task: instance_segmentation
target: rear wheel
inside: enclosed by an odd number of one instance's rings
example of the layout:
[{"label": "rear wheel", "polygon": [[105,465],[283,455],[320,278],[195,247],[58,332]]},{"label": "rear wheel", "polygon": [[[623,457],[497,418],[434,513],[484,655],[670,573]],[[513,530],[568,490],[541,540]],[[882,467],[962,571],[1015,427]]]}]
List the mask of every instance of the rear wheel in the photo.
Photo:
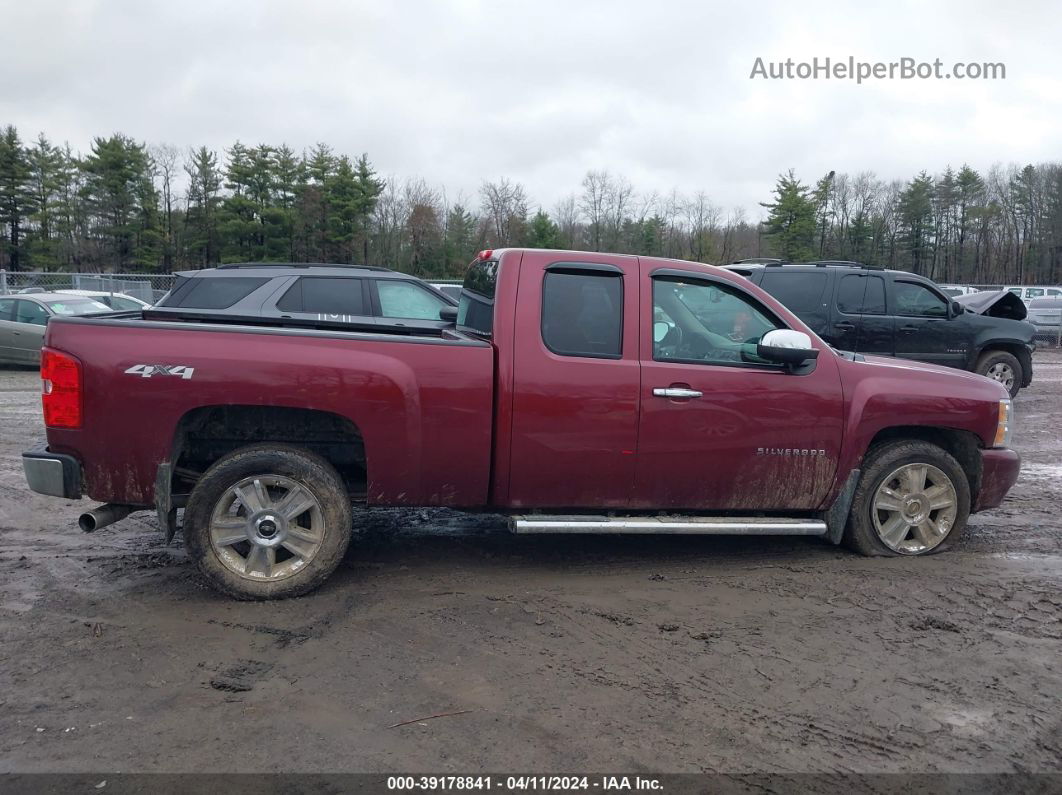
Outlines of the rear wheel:
[{"label": "rear wheel", "polygon": [[874,446],[867,453],[863,472],[855,494],[844,536],[845,544],[863,554],[872,556],[932,554],[943,550],[964,528],[968,518],[970,505],[970,489],[966,474],[955,458],[938,446],[920,441],[896,441]]},{"label": "rear wheel", "polygon": [[974,371],[999,382],[1006,388],[1012,397],[1016,396],[1020,390],[1023,378],[1023,369],[1017,358],[1006,351],[990,350],[982,354],[979,358]]},{"label": "rear wheel", "polygon": [[352,521],[351,503],[342,479],[326,460],[308,451],[286,446],[251,446],[236,451],[214,463],[193,488],[185,513],[183,532],[187,549],[205,579],[216,589],[239,599],[275,599],[302,595],[319,586],[337,568],[350,542]]}]

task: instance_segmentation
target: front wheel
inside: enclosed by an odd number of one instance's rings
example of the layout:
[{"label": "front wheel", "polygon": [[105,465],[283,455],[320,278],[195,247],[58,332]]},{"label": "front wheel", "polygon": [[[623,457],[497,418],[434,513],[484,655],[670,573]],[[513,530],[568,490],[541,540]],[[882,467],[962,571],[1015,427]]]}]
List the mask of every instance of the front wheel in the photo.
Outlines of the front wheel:
[{"label": "front wheel", "polygon": [[988,377],[1001,383],[1008,391],[1012,398],[1016,396],[1020,390],[1024,374],[1021,364],[1015,356],[1005,351],[992,350],[984,352],[979,358],[975,368],[975,373]]},{"label": "front wheel", "polygon": [[349,544],[352,530],[352,510],[347,490],[335,469],[321,457],[298,447],[264,446],[243,447],[217,461],[195,485],[186,507],[183,532],[187,550],[204,578],[217,590],[239,599],[277,599],[302,595],[318,587],[338,567]]},{"label": "front wheel", "polygon": [[938,446],[923,441],[895,441],[873,446],[864,457],[864,468],[856,491],[843,539],[846,545],[865,555],[874,556],[903,555],[916,556],[942,551],[965,527],[969,514],[971,500],[969,483],[965,473],[955,458]]}]

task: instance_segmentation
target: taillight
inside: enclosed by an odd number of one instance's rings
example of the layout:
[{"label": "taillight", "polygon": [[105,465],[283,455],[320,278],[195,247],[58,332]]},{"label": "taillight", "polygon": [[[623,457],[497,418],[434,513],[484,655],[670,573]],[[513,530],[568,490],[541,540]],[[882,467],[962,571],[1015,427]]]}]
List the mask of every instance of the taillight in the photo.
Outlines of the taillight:
[{"label": "taillight", "polygon": [[75,357],[44,347],[41,354],[42,399],[45,426],[59,428],[80,428],[82,423],[82,370],[80,361]]}]

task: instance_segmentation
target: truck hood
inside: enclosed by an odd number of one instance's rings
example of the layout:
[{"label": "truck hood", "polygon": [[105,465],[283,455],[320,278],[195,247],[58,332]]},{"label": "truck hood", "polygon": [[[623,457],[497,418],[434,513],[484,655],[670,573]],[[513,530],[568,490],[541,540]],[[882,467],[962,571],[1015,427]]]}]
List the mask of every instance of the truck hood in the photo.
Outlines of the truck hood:
[{"label": "truck hood", "polygon": [[1028,314],[1025,304],[1014,294],[1006,290],[998,291],[984,291],[956,297],[954,300],[963,305],[965,310],[980,315],[1017,320],[1024,320]]},{"label": "truck hood", "polygon": [[[974,383],[980,386],[993,383],[993,380],[977,374],[951,367],[931,364],[900,358],[866,355],[863,363],[878,367],[882,367],[907,371],[913,374],[921,373],[932,374],[936,377],[942,377],[962,380]],[[1002,386],[998,386],[1004,391]]]}]

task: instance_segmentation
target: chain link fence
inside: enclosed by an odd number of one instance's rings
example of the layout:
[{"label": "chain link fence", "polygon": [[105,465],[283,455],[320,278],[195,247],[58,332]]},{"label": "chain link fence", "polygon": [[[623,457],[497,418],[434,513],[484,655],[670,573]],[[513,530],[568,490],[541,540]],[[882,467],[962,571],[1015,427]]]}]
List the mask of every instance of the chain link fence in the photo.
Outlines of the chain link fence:
[{"label": "chain link fence", "polygon": [[173,286],[175,278],[172,274],[157,275],[145,274],[66,273],[44,272],[10,272],[0,269],[0,295],[28,292],[76,290],[100,293],[128,295],[154,305]]}]

